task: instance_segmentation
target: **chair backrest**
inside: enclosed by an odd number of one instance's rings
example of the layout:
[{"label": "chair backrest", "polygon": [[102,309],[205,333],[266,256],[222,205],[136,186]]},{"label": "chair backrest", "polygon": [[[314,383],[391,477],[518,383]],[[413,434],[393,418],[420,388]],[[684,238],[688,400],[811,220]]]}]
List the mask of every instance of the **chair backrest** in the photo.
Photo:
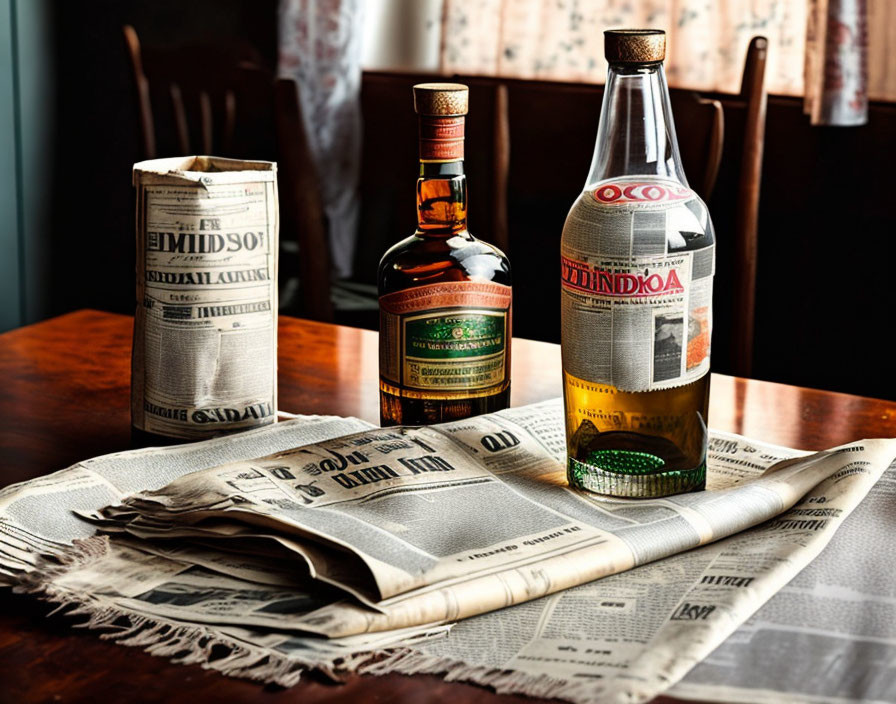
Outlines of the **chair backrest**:
[{"label": "chair backrest", "polygon": [[[547,82],[521,79],[504,79],[503,84],[511,93],[510,123],[513,128],[520,124],[543,132],[541,142],[562,140],[566,153],[580,153],[582,163],[589,163],[595,139],[604,91],[604,85]],[[669,94],[683,165],[691,186],[705,200],[709,198],[715,185],[721,161],[724,138],[724,110],[720,101],[703,97],[691,90],[672,88]],[[575,179],[582,180],[587,170],[577,169]],[[533,111],[536,115],[544,113],[542,120],[532,116]]]},{"label": "chair backrest", "polygon": [[681,90],[671,90],[670,99],[683,165],[691,187],[706,201],[710,198],[715,187],[722,157],[724,137],[724,113],[722,105],[718,100],[704,98],[691,91]]},{"label": "chair backrest", "polygon": [[472,77],[454,77],[457,81],[469,85],[472,116],[467,122],[466,129],[468,147],[465,154],[466,168],[471,175],[468,186],[471,206],[471,232],[509,254],[512,247],[508,226],[508,205],[507,201],[510,164],[510,137],[507,86],[503,83]]},{"label": "chair backrest", "polygon": [[143,151],[146,159],[166,155],[200,153],[228,156],[247,148],[269,151],[275,147],[270,128],[271,107],[273,98],[273,76],[254,58],[250,48],[196,45],[158,48],[142,46],[135,29],[126,25],[123,30],[137,89]]},{"label": "chair backrest", "polygon": [[477,237],[508,251],[508,188],[510,148],[507,114],[507,90],[490,79],[436,76],[427,74],[364,72],[362,77],[361,100],[363,123],[363,153],[360,183],[361,215],[354,278],[371,284],[376,282],[377,263],[390,246],[412,233],[416,225],[415,184],[418,174],[418,120],[413,108],[412,87],[415,83],[454,80],[470,87],[470,113],[466,122],[465,168],[468,179],[469,229]]},{"label": "chair backrest", "polygon": [[[588,174],[597,132],[604,91],[600,85],[509,79],[500,79],[507,89],[511,153],[511,165],[509,169],[508,220],[511,260],[515,281],[523,284],[515,289],[515,332],[521,336],[559,342],[559,287],[554,286],[553,262],[559,261],[559,242],[564,221]],[[714,100],[705,100],[693,92],[673,89],[670,93],[684,168],[692,188],[706,200],[714,188],[719,168],[725,126],[721,104]]]},{"label": "chair backrest", "polygon": [[733,308],[734,325],[730,335],[732,374],[749,377],[752,371],[755,327],[755,307],[758,252],[758,215],[766,120],[767,91],[765,81],[768,43],[765,37],[753,37],[748,48],[739,99],[745,110],[741,165],[736,209]]},{"label": "chair backrest", "polygon": [[320,188],[303,121],[297,86],[293,80],[277,79],[244,47],[194,46],[159,49],[142,47],[134,27],[124,26],[123,31],[135,80],[144,158],[202,153],[235,158],[274,160],[278,162],[281,224],[281,271],[297,270],[299,281],[298,304],[281,306],[282,311],[330,322],[334,316],[330,299],[330,256]]}]

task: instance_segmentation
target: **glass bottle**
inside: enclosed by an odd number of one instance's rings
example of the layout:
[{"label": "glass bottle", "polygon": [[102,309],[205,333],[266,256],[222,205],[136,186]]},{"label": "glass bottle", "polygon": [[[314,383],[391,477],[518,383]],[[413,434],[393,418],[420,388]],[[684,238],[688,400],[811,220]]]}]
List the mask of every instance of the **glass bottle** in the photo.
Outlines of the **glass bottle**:
[{"label": "glass bottle", "polygon": [[688,186],[681,163],[663,68],[666,35],[660,30],[613,30],[605,33],[605,51],[609,67],[592,166],[585,187],[566,219],[561,242],[561,336],[569,482],[572,486],[602,494],[631,497],[666,495],[705,488],[712,284],[714,269],[714,233],[706,206]]},{"label": "glass bottle", "polygon": [[510,388],[511,294],[510,266],[506,256],[494,247],[473,237],[467,229],[467,191],[464,170],[464,122],[468,104],[468,88],[461,84],[429,83],[414,86],[414,105],[419,116],[420,140],[420,176],[417,183],[417,232],[391,247],[381,259],[378,275],[380,311],[380,396],[382,425],[421,425],[455,420],[508,407]]}]

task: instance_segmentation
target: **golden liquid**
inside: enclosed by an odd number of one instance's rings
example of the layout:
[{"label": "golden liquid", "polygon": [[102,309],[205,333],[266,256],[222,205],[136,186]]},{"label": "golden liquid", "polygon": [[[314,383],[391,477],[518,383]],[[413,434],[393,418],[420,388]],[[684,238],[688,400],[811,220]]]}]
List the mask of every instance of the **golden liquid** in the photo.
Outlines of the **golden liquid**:
[{"label": "golden liquid", "polygon": [[584,381],[564,372],[564,395],[568,457],[586,462],[590,453],[602,450],[616,450],[649,453],[665,461],[662,471],[693,469],[705,461],[708,435],[706,425],[709,396],[709,373],[693,383],[670,389],[644,392],[623,392],[612,386]]},{"label": "golden liquid", "polygon": [[[585,289],[577,293],[565,291],[562,313],[564,357],[578,364],[564,364],[565,418],[569,461],[568,476],[573,486],[620,496],[661,496],[705,487],[709,375],[674,388],[641,392],[620,391],[617,387],[573,377],[568,371],[590,368],[582,362],[585,355],[632,355],[625,361],[642,371],[654,349],[639,351],[626,345],[648,345],[653,335],[645,329],[635,341],[629,337],[630,312],[605,293]],[[642,266],[638,263],[651,259],[642,253],[624,257],[619,252],[638,252],[636,217],[641,205],[615,209],[597,204],[592,183],[573,205],[563,230],[561,251],[572,260],[586,262],[593,269],[596,261],[616,261],[625,272]],[[693,256],[713,245],[713,231],[702,201],[692,194],[686,204],[677,199],[645,206],[654,217],[668,213],[676,216],[665,218],[666,236],[665,256]],[[708,356],[711,317],[706,309],[700,317],[689,299],[674,309],[684,320],[679,342],[690,371],[692,351],[697,364]],[[700,261],[700,299],[708,309],[710,299],[705,254]],[[583,323],[597,311],[610,330],[590,329]],[[644,299],[648,311],[664,299]],[[621,332],[615,331],[616,313],[620,313]],[[614,344],[601,336],[620,335]],[[658,188],[668,187],[668,181],[658,179]],[[629,302],[638,307],[643,303],[632,297]],[[603,303],[592,310],[593,298]],[[572,303],[581,298],[581,311]]]},{"label": "golden liquid", "polygon": [[415,393],[416,398],[409,397],[408,392],[401,390],[385,381],[380,380],[381,425],[425,425],[462,419],[481,414],[495,412],[509,407],[510,388],[508,378],[501,391],[485,396],[472,397],[468,394],[460,394],[454,399],[440,398],[438,394]]}]

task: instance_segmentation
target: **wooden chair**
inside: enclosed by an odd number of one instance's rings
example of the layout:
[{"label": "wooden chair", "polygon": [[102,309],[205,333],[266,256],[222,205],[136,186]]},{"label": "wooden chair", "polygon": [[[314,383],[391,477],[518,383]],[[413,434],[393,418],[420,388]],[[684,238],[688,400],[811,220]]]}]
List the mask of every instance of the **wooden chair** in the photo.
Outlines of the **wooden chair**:
[{"label": "wooden chair", "polygon": [[142,47],[135,29],[127,25],[123,29],[135,81],[144,158],[196,154],[212,154],[225,157],[274,160],[278,162],[281,228],[281,272],[288,267],[298,270],[300,306],[280,306],[286,312],[322,321],[333,321],[333,309],[330,296],[330,255],[320,189],[304,126],[297,85],[291,80],[273,77],[246,47],[187,47],[161,50]]},{"label": "wooden chair", "polygon": [[767,93],[765,82],[768,43],[765,37],[758,36],[752,39],[747,52],[739,99],[745,111],[739,185],[736,208],[735,243],[735,261],[733,303],[734,326],[730,335],[732,374],[749,377],[753,367],[758,249],[758,217],[766,117]]},{"label": "wooden chair", "polygon": [[[469,126],[474,146],[490,139],[492,148],[486,151],[478,151],[474,148],[468,158],[474,171],[490,173],[491,178],[484,182],[488,187],[481,201],[488,205],[491,216],[490,240],[508,254],[512,246],[508,228],[508,192],[511,152],[510,138],[509,83],[473,77],[456,77],[460,81],[471,86],[471,100],[477,99],[480,119]],[[670,98],[676,123],[687,127],[679,130],[678,138],[686,173],[691,177],[691,186],[706,200],[712,193],[720,167],[724,137],[724,111],[718,100],[704,98],[692,91],[671,91]],[[475,182],[471,185],[471,191],[475,196],[477,186]],[[602,98],[603,91],[601,86],[595,93]],[[476,168],[484,155],[487,162]],[[477,131],[485,132],[477,141]]]},{"label": "wooden chair", "polygon": [[711,196],[715,187],[722,158],[725,128],[723,107],[719,100],[703,98],[693,91],[672,89],[669,94],[683,165],[691,187],[706,202]]},{"label": "wooden chair", "polygon": [[[515,79],[460,78],[460,82],[476,83],[489,81],[505,86],[507,97],[508,148],[510,155],[506,188],[509,249],[516,287],[514,293],[515,331],[519,336],[559,342],[559,286],[554,286],[553,262],[559,261],[559,241],[564,221],[575,198],[581,191],[589,170],[603,97],[603,87],[598,85]],[[723,111],[719,101],[702,99],[692,91],[672,91],[672,101],[685,169],[692,187],[704,198],[712,191],[719,168],[724,131]],[[471,196],[471,222],[479,211]]]},{"label": "wooden chair", "polygon": [[508,192],[510,161],[510,134],[507,84],[489,79],[457,76],[451,79],[469,86],[472,113],[466,124],[467,146],[465,155],[466,169],[470,175],[468,186],[470,203],[471,232],[476,236],[493,244],[506,253],[512,248],[508,225]]},{"label": "wooden chair", "polygon": [[415,225],[415,184],[418,162],[417,117],[413,110],[412,87],[415,83],[437,81],[458,81],[470,87],[470,114],[466,122],[465,168],[468,182],[470,231],[477,237],[495,244],[504,251],[508,247],[507,196],[510,162],[507,88],[493,79],[376,72],[364,72],[361,97],[364,128],[364,153],[361,182],[362,218],[359,240],[358,275],[363,278],[376,268],[375,264],[388,246],[412,232]]}]

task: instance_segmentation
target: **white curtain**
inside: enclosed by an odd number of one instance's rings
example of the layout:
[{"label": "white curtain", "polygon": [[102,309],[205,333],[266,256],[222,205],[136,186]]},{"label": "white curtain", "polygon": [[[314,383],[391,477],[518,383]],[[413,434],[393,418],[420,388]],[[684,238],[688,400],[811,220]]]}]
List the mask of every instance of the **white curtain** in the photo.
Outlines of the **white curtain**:
[{"label": "white curtain", "polygon": [[297,80],[309,140],[316,162],[328,224],[332,263],[336,277],[346,278],[351,275],[359,217],[358,188],[362,139],[360,105],[362,17],[363,0],[279,0],[279,74]]}]

